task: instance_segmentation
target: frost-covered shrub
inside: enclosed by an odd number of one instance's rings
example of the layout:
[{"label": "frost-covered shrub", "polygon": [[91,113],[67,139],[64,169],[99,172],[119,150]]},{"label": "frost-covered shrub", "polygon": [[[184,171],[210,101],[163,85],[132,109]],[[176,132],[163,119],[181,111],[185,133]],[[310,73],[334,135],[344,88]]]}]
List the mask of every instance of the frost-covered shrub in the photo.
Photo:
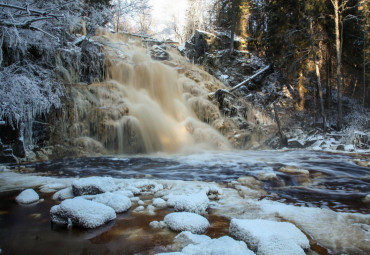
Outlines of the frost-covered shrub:
[{"label": "frost-covered shrub", "polygon": [[63,94],[63,90],[60,84],[56,83],[52,78],[52,75],[46,70],[37,65],[30,64],[20,65],[19,63],[0,69],[0,119],[5,119],[13,126],[14,126],[33,118],[38,114],[47,113],[53,107],[60,107],[61,103],[60,98]]}]

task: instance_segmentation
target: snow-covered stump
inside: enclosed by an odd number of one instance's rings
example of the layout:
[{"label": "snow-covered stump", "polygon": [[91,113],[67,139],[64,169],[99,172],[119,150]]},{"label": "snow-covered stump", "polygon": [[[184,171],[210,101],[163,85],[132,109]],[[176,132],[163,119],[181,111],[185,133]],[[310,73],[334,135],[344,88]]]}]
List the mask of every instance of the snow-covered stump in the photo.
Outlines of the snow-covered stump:
[{"label": "snow-covered stump", "polygon": [[196,234],[200,234],[204,233],[208,229],[210,225],[207,219],[204,217],[194,213],[186,212],[174,212],[176,213],[171,213],[165,216],[164,221],[164,222],[167,226],[169,228],[174,231],[180,232],[183,231],[189,231],[192,233]]},{"label": "snow-covered stump", "polygon": [[17,203],[22,204],[30,204],[39,201],[39,195],[32,189],[27,189],[23,191],[22,191],[16,198]]},{"label": "snow-covered stump", "polygon": [[257,251],[257,254],[266,255],[288,255],[305,254],[304,249],[308,249],[310,246],[307,238],[297,227],[290,223],[286,222],[280,222],[258,219],[254,220],[240,219],[231,219],[229,231],[232,236],[247,243],[252,249]]},{"label": "snow-covered stump", "polygon": [[89,178],[84,178],[76,180],[72,183],[72,187],[74,195],[76,196],[89,195],[93,195],[114,191],[116,188],[113,178],[109,177],[87,177]]},{"label": "snow-covered stump", "polygon": [[61,224],[70,226],[73,225],[84,228],[95,228],[100,226],[116,218],[116,214],[114,210],[110,207],[103,204],[92,201],[87,200],[80,197],[75,197],[77,198],[64,200],[60,205],[53,206],[50,211],[52,223]]}]

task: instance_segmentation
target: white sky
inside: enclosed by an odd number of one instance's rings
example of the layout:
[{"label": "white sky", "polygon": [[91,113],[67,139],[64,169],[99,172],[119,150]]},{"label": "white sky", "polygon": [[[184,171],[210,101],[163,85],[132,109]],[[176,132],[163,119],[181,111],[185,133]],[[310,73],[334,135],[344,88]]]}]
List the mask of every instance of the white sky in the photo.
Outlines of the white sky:
[{"label": "white sky", "polygon": [[187,0],[149,0],[150,4],[152,7],[152,13],[153,25],[155,25],[157,30],[161,30],[165,27],[166,23],[167,23],[173,19],[173,15],[175,15],[182,24],[184,24],[185,18],[185,13],[187,6]]}]

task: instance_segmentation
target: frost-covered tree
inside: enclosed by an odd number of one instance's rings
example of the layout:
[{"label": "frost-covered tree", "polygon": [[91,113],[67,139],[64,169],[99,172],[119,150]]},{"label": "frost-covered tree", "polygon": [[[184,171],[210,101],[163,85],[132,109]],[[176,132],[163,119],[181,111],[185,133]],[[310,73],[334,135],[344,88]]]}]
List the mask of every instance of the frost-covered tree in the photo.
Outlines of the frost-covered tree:
[{"label": "frost-covered tree", "polygon": [[78,35],[86,34],[86,29],[95,30],[98,26],[106,23],[109,19],[109,10],[105,7],[90,6],[80,1],[74,1],[52,0],[48,1],[34,0],[8,0],[0,3],[0,119],[13,127],[20,127],[22,123],[31,121],[37,116],[48,113],[51,107],[61,107],[61,98],[64,90],[61,81],[58,81],[55,70],[57,52],[74,47],[72,43]]}]

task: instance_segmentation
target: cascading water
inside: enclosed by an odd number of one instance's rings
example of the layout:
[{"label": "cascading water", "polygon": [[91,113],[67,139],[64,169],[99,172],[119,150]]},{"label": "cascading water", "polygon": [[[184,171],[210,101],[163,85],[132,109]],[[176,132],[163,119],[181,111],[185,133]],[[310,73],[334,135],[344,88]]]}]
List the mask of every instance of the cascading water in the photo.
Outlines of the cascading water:
[{"label": "cascading water", "polygon": [[[118,35],[112,35],[105,32],[95,39],[104,40],[106,55],[106,78],[104,82],[96,83],[86,86],[73,86],[72,91],[74,104],[73,123],[70,128],[69,132],[75,139],[75,144],[88,150],[106,153],[148,153],[161,151],[171,153],[187,150],[194,147],[198,148],[203,146],[208,149],[229,148],[229,143],[221,134],[209,125],[200,121],[194,111],[201,111],[202,119],[209,120],[211,115],[220,115],[217,108],[206,99],[208,92],[181,73],[181,68],[172,67],[151,59],[144,49],[124,43]],[[203,109],[199,110],[199,105],[203,105]],[[222,86],[220,83],[213,86]]]}]

